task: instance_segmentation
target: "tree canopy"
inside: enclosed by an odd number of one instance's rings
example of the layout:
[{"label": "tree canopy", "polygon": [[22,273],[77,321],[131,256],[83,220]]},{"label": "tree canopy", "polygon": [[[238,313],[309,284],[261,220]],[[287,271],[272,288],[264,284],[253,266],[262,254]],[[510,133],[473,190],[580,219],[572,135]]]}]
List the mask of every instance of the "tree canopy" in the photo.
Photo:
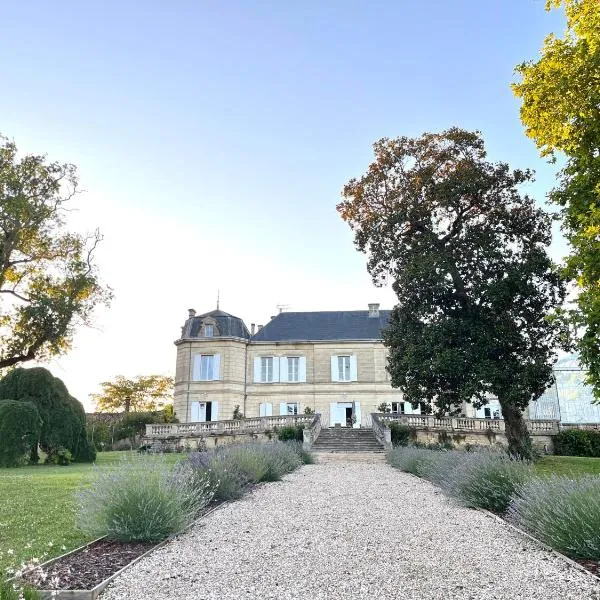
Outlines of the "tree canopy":
[{"label": "tree canopy", "polygon": [[529,453],[522,411],[544,391],[552,375],[552,365],[558,332],[547,315],[563,301],[564,287],[546,251],[551,238],[550,219],[529,196],[520,194],[518,187],[532,179],[530,171],[510,170],[507,164],[487,162],[483,139],[479,134],[454,128],[439,134],[428,133],[418,138],[382,139],[374,144],[375,160],[360,179],[352,179],[343,189],[344,200],[336,208],[354,232],[357,249],[368,254],[368,269],[376,285],[390,278],[398,300],[383,339],[389,350],[388,368],[393,386],[401,388],[407,400],[429,411],[457,413],[464,401],[483,405],[492,394],[500,400],[511,451],[524,456]]},{"label": "tree canopy", "polygon": [[173,378],[159,375],[138,376],[130,380],[119,374],[115,380],[101,383],[103,390],[101,394],[92,394],[91,396],[100,412],[115,412],[122,411],[126,412],[153,411],[162,406],[172,397],[173,387]]},{"label": "tree canopy", "polygon": [[551,34],[545,39],[540,58],[536,61],[524,62],[515,68],[522,79],[513,85],[514,93],[522,100],[521,117],[527,135],[534,140],[542,155],[554,160],[562,153],[566,158],[566,163],[561,172],[559,184],[549,197],[562,207],[563,230],[571,246],[571,252],[567,260],[567,274],[579,287],[578,306],[575,321],[581,331],[579,346],[581,361],[589,370],[589,382],[593,385],[596,398],[600,399],[600,3],[596,0],[549,0],[546,5],[547,10],[564,4],[567,18],[567,29],[563,39]]},{"label": "tree canopy", "polygon": [[32,402],[20,402],[12,400],[0,400],[0,467],[13,467],[22,465],[31,454],[32,449],[37,445],[41,426],[41,421],[38,410]]},{"label": "tree canopy", "polygon": [[88,323],[93,309],[99,302],[108,302],[111,293],[101,286],[93,260],[94,251],[100,239],[98,232],[88,237],[65,231],[64,222],[66,203],[76,192],[78,182],[74,165],[46,161],[46,156],[30,155],[19,158],[15,144],[0,136],[0,369],[35,359],[43,359],[63,353],[69,348],[73,331],[77,325]]}]

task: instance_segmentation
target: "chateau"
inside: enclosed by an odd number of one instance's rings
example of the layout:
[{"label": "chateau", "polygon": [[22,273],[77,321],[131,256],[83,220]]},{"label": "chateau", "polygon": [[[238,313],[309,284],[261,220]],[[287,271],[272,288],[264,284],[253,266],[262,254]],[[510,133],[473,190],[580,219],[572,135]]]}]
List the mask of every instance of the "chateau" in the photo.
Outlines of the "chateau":
[{"label": "chateau", "polygon": [[192,309],[182,329],[181,338],[176,341],[177,357],[174,401],[175,411],[180,422],[200,422],[232,419],[236,405],[246,417],[301,414],[308,408],[320,413],[325,425],[360,426],[369,425],[370,415],[382,403],[388,403],[393,412],[418,415],[419,411],[403,400],[401,392],[392,388],[386,368],[386,350],[381,339],[381,330],[386,326],[391,310],[379,310],[379,304],[370,304],[367,311],[283,312],[274,317],[265,327],[251,325],[250,331],[241,319],[218,309],[198,316]]}]

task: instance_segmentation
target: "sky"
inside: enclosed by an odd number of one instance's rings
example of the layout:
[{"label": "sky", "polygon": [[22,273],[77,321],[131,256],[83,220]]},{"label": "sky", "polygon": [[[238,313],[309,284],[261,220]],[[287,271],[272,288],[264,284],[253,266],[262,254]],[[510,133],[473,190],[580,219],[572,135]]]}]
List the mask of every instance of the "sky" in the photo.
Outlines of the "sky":
[{"label": "sky", "polygon": [[[406,0],[184,1],[118,0],[88,1],[5,0],[0,3],[0,133],[15,141],[23,153],[46,153],[49,159],[76,164],[82,191],[71,204],[68,227],[83,233],[99,228],[104,238],[95,258],[102,278],[115,292],[111,307],[96,310],[93,327],[77,331],[71,351],[46,365],[90,411],[94,409],[89,394],[117,375],[174,374],[176,351],[174,343],[191,307],[200,313],[215,309],[218,289],[221,309],[252,323],[265,324],[282,304],[296,311],[365,309],[370,301],[391,309],[395,297],[390,288],[374,288],[366,269],[366,257],[355,249],[351,232],[335,210],[343,184],[365,172],[372,158],[372,143],[382,137],[414,136],[455,126],[483,132],[490,158],[537,170],[538,179],[525,190],[542,202],[554,183],[556,168],[540,159],[533,143],[525,137],[519,118],[519,103],[510,90],[516,64],[536,57],[546,34],[565,29],[561,11],[544,12],[544,0]],[[551,249],[557,261],[567,251],[559,238]]]}]

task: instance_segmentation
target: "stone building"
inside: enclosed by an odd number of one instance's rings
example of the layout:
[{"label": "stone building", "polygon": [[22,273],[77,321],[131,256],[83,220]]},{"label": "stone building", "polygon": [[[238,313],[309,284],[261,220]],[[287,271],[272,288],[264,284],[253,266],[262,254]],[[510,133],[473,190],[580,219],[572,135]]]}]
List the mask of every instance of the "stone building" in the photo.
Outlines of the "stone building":
[{"label": "stone building", "polygon": [[241,319],[220,310],[198,315],[192,309],[182,329],[181,338],[175,342],[177,351],[174,404],[177,417],[182,422],[200,422],[232,419],[236,406],[247,417],[293,414],[302,414],[307,407],[321,414],[324,425],[365,426],[380,404],[387,403],[393,412],[412,414],[420,412],[402,399],[402,393],[392,388],[386,368],[386,350],[381,339],[381,329],[386,326],[391,311],[380,310],[378,304],[370,304],[368,310],[357,311],[305,312],[283,312],[274,317],[267,325],[249,330]]}]

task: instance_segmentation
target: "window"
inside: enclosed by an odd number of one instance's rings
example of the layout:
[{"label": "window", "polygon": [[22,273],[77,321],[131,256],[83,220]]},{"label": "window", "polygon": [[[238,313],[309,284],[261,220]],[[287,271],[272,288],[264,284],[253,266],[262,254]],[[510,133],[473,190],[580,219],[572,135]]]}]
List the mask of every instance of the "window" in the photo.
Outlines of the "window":
[{"label": "window", "polygon": [[204,328],[204,337],[213,337],[214,335],[214,326],[212,325],[205,325]]},{"label": "window", "polygon": [[406,412],[405,407],[405,403],[403,402],[392,402],[391,405],[391,411],[392,413],[405,414]]},{"label": "window", "polygon": [[273,382],[273,357],[260,357],[260,382]]},{"label": "window", "polygon": [[351,379],[350,356],[338,356],[338,381],[350,381]]},{"label": "window", "polygon": [[290,415],[297,415],[298,413],[298,404],[296,403],[287,403],[287,414]]},{"label": "window", "polygon": [[215,355],[200,355],[200,367],[199,380],[203,381],[207,381],[215,379]]},{"label": "window", "polygon": [[299,382],[299,373],[300,357],[287,357],[287,372],[288,376],[287,381],[290,382]]}]

